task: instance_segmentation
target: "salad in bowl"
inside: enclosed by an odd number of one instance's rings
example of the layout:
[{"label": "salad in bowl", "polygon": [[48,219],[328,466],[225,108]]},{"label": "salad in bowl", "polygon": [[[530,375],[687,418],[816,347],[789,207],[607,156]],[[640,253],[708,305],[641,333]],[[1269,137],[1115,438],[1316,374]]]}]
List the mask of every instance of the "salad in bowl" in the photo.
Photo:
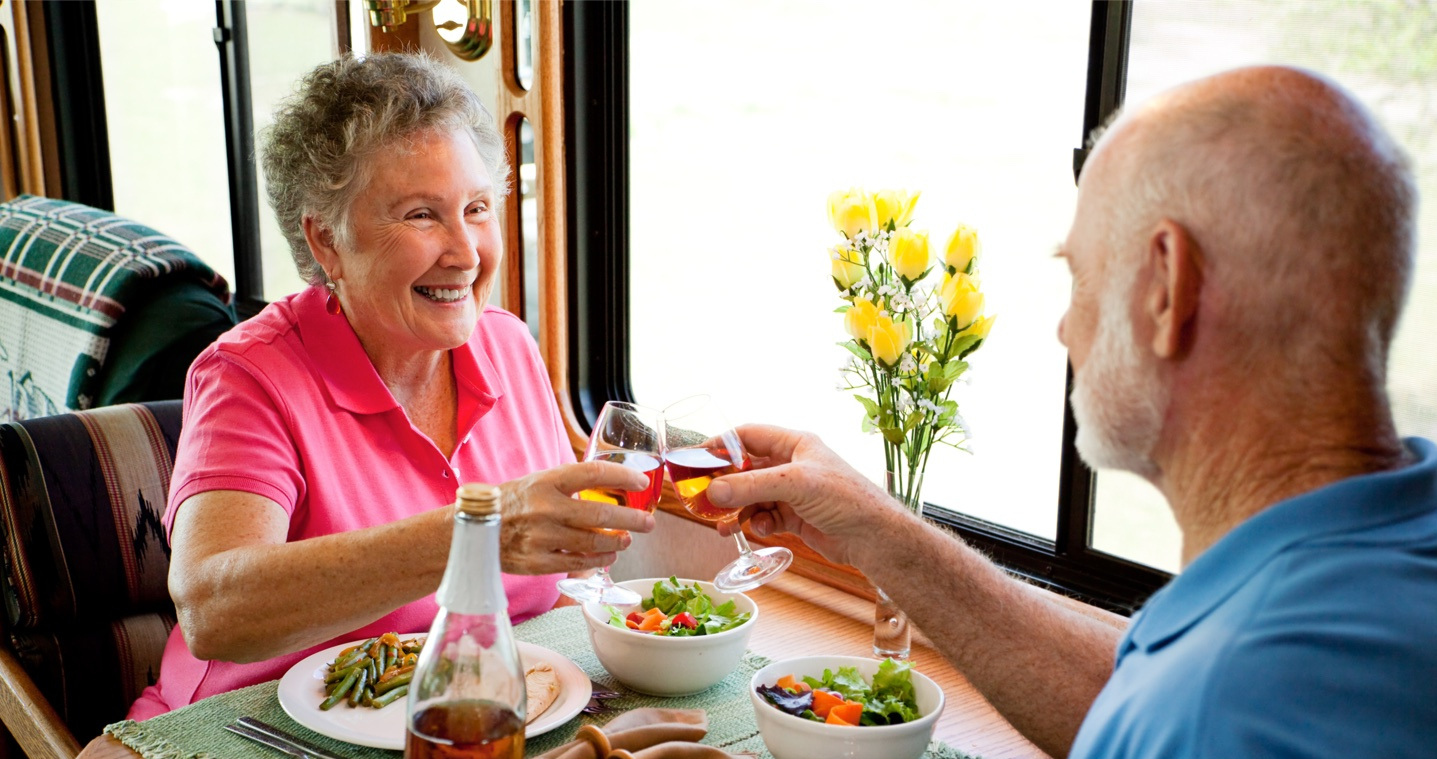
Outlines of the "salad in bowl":
[{"label": "salad in bowl", "polygon": [[687,695],[705,690],[726,678],[740,662],[759,615],[757,605],[743,593],[724,593],[707,582],[668,577],[631,580],[615,584],[637,591],[644,600],[635,606],[616,606],[590,602],[582,606],[591,644],[600,663],[624,686],[642,693],[661,696]]}]

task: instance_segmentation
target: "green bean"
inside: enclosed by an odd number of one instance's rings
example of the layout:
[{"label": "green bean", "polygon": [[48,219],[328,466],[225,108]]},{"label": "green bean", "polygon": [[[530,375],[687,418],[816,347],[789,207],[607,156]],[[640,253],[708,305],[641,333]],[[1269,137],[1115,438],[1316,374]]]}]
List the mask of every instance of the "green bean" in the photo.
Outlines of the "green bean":
[{"label": "green bean", "polygon": [[366,685],[369,681],[369,669],[361,669],[358,674],[358,680],[350,692],[348,702],[351,707],[359,706]]},{"label": "green bean", "polygon": [[320,706],[320,710],[327,711],[337,704],[353,687],[359,677],[360,673],[364,671],[362,667],[355,667],[353,671],[332,690],[329,695]]},{"label": "green bean", "polygon": [[406,695],[408,691],[408,685],[406,684],[392,689],[387,692],[377,696],[370,702],[370,706],[377,708],[381,708]]},{"label": "green bean", "polygon": [[373,686],[377,695],[382,695],[398,687],[409,684],[412,680],[413,674],[412,668],[407,671],[400,671],[388,679],[382,678]]},{"label": "green bean", "polygon": [[326,683],[333,683],[341,681],[356,669],[365,666],[361,663],[355,663],[344,669],[331,669],[325,678]]}]

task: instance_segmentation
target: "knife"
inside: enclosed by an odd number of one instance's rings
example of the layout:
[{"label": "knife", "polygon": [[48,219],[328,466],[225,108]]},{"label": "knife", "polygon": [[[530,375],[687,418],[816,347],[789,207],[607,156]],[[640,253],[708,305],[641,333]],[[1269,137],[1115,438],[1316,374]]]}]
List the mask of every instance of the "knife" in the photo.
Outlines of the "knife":
[{"label": "knife", "polygon": [[297,759],[310,759],[309,755],[297,747],[291,746],[280,740],[243,725],[233,723],[224,725],[224,729],[248,739],[282,752]]},{"label": "knife", "polygon": [[331,752],[294,735],[255,718],[249,717],[241,717],[237,720],[239,724],[259,733],[286,743],[303,752],[307,755],[319,759],[348,759]]}]

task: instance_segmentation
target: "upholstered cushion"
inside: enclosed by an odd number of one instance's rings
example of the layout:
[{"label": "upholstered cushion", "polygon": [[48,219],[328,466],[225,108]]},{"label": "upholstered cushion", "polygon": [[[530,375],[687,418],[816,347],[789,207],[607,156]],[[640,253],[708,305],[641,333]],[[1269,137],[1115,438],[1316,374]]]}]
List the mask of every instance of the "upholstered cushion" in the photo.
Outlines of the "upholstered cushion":
[{"label": "upholstered cushion", "polygon": [[166,586],[169,554],[160,521],[166,500],[181,417],[181,401],[129,404],[0,425],[0,529],[3,533],[4,587],[8,639],[25,669],[82,742],[109,722],[122,718],[139,691],[157,677],[165,639],[176,620]]},{"label": "upholstered cushion", "polygon": [[[12,380],[9,398],[0,397],[0,418],[23,419],[94,407],[102,396],[109,401],[157,397],[133,391],[135,377],[149,378],[152,372],[143,364],[149,355],[198,341],[200,349],[234,323],[227,283],[185,246],[153,229],[108,212],[72,202],[25,195],[0,204],[0,372]],[[150,324],[131,325],[159,295],[172,295],[177,282],[193,289],[190,299],[207,299],[200,310],[151,312]],[[142,354],[129,356],[117,377],[112,370],[119,340],[138,331],[149,335]],[[111,389],[118,383],[132,386],[126,395]],[[181,377],[188,362],[181,359],[168,362],[178,364]]]}]

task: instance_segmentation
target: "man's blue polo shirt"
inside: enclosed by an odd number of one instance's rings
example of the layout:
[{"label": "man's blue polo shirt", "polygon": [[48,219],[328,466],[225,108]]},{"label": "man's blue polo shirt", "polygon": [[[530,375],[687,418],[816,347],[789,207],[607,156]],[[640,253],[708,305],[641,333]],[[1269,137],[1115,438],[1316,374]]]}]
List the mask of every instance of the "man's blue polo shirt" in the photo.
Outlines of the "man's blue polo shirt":
[{"label": "man's blue polo shirt", "polygon": [[1335,759],[1437,757],[1437,445],[1415,437],[1405,442],[1418,463],[1399,470],[1351,478],[1274,505],[1241,524],[1204,553],[1144,606],[1119,644],[1114,674],[1094,703],[1079,732],[1070,757],[1190,757],[1331,757]]}]

